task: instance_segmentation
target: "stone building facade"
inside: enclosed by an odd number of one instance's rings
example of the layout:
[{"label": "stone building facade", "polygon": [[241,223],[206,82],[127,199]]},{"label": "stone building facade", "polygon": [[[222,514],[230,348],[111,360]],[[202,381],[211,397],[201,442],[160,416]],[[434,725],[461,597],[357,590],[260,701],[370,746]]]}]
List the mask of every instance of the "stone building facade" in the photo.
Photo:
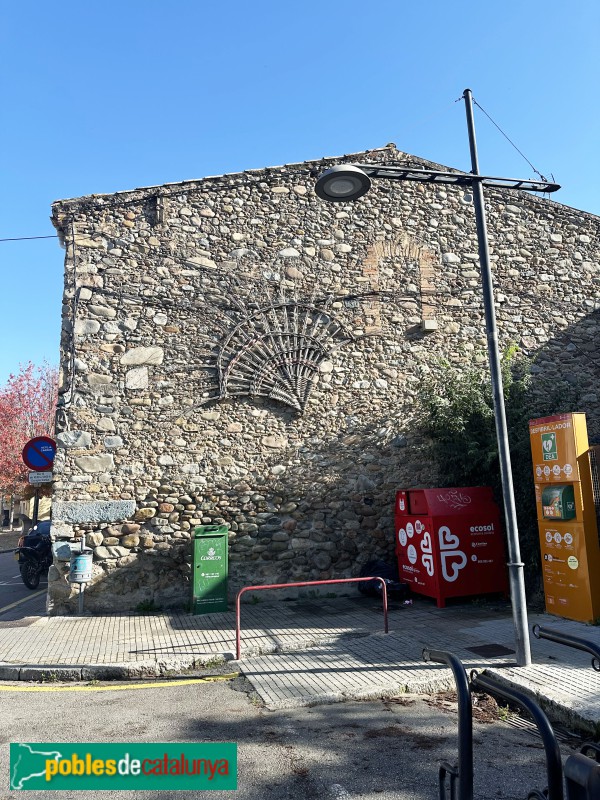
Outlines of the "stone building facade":
[{"label": "stone building facade", "polygon": [[[393,499],[396,488],[435,482],[435,466],[425,462],[411,417],[423,381],[447,362],[486,364],[486,345],[472,198],[464,188],[378,181],[371,192],[353,204],[326,204],[314,195],[315,174],[334,164],[375,162],[437,167],[389,146],[366,153],[54,203],[52,217],[66,250],[61,358],[62,370],[53,507],[53,531],[59,538],[85,534],[94,551],[94,575],[85,597],[88,610],[127,610],[148,602],[164,608],[185,605],[188,599],[192,532],[196,524],[228,524],[231,592],[244,585],[353,576],[370,557],[389,558],[393,550]],[[535,374],[578,383],[592,433],[598,432],[596,339],[598,331],[599,218],[523,192],[489,190],[486,197],[501,346],[513,341],[535,358]],[[49,576],[50,613],[67,613],[76,607],[76,592],[66,580],[67,564],[56,561]]]}]

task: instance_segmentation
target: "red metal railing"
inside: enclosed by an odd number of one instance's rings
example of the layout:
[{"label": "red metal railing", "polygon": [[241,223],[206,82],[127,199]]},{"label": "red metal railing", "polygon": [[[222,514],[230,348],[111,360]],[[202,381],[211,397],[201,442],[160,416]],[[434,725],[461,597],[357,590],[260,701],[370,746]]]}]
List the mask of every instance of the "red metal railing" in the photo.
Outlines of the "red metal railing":
[{"label": "red metal railing", "polygon": [[248,591],[253,591],[294,587],[299,587],[363,582],[367,581],[376,580],[380,581],[382,588],[383,609],[384,617],[384,632],[388,634],[388,614],[387,591],[385,580],[377,576],[367,577],[325,580],[279,584],[249,586],[242,588],[238,593],[236,597],[236,660],[240,660],[241,654],[241,606],[240,601],[242,594]]}]

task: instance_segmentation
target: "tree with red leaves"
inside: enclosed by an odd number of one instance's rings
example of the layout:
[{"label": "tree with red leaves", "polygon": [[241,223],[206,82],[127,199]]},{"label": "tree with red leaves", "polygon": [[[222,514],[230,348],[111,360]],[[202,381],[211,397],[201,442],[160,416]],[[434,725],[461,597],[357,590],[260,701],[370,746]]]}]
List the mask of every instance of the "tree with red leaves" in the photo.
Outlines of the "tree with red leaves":
[{"label": "tree with red leaves", "polygon": [[30,363],[21,367],[17,375],[10,375],[6,384],[0,388],[0,491],[4,496],[9,495],[25,496],[29,494],[28,469],[22,461],[22,450],[28,440],[36,436],[53,436],[55,425],[55,417],[58,392],[58,370],[45,364],[39,368]]}]

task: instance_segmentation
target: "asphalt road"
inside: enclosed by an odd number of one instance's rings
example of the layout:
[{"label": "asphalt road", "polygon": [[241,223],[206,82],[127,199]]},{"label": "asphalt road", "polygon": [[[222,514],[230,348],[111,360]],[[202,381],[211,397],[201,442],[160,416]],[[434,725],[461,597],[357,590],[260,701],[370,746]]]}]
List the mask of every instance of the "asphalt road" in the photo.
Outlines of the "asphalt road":
[{"label": "asphalt road", "polygon": [[39,589],[34,591],[27,588],[23,583],[20,575],[18,562],[14,559],[13,552],[0,554],[0,623],[10,621],[37,616],[45,614],[45,597],[47,585],[47,581],[44,577],[40,582]]},{"label": "asphalt road", "polygon": [[[8,742],[238,742],[238,791],[219,792],[220,797],[235,800],[291,799],[296,800],[434,800],[438,797],[437,781],[438,765],[443,758],[455,761],[457,753],[457,717],[455,705],[443,697],[403,696],[394,700],[338,704],[269,712],[257,705],[244,678],[229,682],[116,690],[104,690],[105,684],[88,685],[89,691],[75,692],[72,685],[44,684],[44,691],[31,691],[31,685],[0,684],[2,719],[0,754],[0,799],[18,800],[20,792],[8,792]],[[546,786],[545,765],[541,740],[530,732],[497,721],[475,724],[475,800],[515,800]],[[214,800],[214,791],[102,791],[103,798],[162,800]],[[64,800],[90,796],[87,792],[35,791],[36,800]]]}]

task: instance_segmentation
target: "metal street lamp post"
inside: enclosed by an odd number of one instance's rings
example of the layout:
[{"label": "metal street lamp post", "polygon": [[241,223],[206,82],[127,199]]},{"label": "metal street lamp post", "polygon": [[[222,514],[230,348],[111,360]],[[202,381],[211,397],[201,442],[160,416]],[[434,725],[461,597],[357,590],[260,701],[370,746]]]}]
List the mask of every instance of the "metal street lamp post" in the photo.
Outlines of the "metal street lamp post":
[{"label": "metal street lamp post", "polygon": [[509,579],[517,652],[517,663],[521,666],[529,665],[531,661],[523,569],[521,560],[503,391],[498,341],[483,192],[483,186],[548,193],[560,189],[558,184],[541,181],[485,177],[480,175],[479,170],[471,91],[467,88],[462,95],[465,101],[472,169],[471,173],[453,172],[383,165],[339,165],[323,173],[316,182],[315,191],[320,198],[332,202],[346,202],[358,199],[371,189],[371,179],[385,178],[390,180],[468,186],[472,189],[476,223],[486,328],[487,345],[490,370],[504,507],[505,511],[509,557]]}]

